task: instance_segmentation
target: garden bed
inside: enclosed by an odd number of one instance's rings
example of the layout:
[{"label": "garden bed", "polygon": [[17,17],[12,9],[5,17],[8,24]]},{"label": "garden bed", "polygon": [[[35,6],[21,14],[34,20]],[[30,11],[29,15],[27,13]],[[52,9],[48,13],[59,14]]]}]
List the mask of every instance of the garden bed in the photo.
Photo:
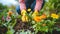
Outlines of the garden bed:
[{"label": "garden bed", "polygon": [[[17,19],[16,23],[13,29],[15,30],[14,34],[16,34],[16,32],[19,32],[20,34],[19,30],[24,30],[25,31],[30,30],[31,32],[35,32],[33,28],[30,27],[32,26],[28,23],[27,22],[23,22],[19,19]],[[0,34],[4,34],[8,31],[7,27],[3,26],[0,26]],[[52,34],[59,34],[60,34],[60,31],[54,30],[53,29]],[[44,34],[43,32],[38,31],[37,34]],[[57,27],[59,27],[60,28],[60,24],[59,23],[55,25],[57,25]],[[45,34],[49,34],[51,34],[51,32],[45,32]],[[58,25],[58,24],[59,24],[59,25]]]}]

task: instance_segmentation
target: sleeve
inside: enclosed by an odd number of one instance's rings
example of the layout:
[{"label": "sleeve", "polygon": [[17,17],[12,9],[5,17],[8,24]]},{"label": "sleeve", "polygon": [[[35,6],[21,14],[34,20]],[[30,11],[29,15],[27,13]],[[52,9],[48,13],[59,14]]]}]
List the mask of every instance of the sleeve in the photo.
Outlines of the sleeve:
[{"label": "sleeve", "polygon": [[25,1],[23,0],[19,0],[20,6],[20,10],[24,10],[25,9],[26,11]]},{"label": "sleeve", "polygon": [[38,12],[41,8],[43,3],[43,0],[36,0],[36,2],[35,9],[33,10],[38,10]]}]

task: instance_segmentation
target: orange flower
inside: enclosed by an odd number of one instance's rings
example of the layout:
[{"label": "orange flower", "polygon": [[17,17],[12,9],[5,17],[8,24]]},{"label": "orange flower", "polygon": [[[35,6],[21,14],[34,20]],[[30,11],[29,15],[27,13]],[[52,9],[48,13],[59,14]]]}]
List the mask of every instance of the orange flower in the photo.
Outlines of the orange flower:
[{"label": "orange flower", "polygon": [[41,20],[40,16],[35,16],[34,19],[36,22],[40,22],[42,19]]},{"label": "orange flower", "polygon": [[41,17],[40,15],[40,18],[45,19],[47,17],[44,13]]},{"label": "orange flower", "polygon": [[40,16],[35,16],[34,19],[36,22],[40,22],[41,20],[46,18],[47,16],[44,14]]},{"label": "orange flower", "polygon": [[46,24],[42,24],[42,26],[46,26]]},{"label": "orange flower", "polygon": [[10,16],[14,13],[11,11],[10,11],[8,12],[8,16]]}]

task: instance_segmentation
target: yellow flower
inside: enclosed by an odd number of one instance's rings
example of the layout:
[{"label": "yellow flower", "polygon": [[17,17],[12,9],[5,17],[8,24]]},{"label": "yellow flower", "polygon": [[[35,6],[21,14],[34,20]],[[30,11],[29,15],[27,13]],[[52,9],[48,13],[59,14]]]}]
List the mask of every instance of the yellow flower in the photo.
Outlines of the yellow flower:
[{"label": "yellow flower", "polygon": [[41,20],[40,16],[36,16],[33,18],[36,22],[40,22],[42,19]]},{"label": "yellow flower", "polygon": [[30,9],[26,10],[29,12],[32,10]]},{"label": "yellow flower", "polygon": [[57,19],[59,18],[59,15],[53,13],[52,15],[51,13],[51,17]]},{"label": "yellow flower", "polygon": [[22,10],[21,13],[21,15],[25,15],[26,14],[26,10]]},{"label": "yellow flower", "polygon": [[28,17],[24,15],[23,17],[22,15],[22,22],[28,22]]},{"label": "yellow flower", "polygon": [[10,10],[7,14],[9,15],[7,16],[10,16],[14,13],[11,11]]}]

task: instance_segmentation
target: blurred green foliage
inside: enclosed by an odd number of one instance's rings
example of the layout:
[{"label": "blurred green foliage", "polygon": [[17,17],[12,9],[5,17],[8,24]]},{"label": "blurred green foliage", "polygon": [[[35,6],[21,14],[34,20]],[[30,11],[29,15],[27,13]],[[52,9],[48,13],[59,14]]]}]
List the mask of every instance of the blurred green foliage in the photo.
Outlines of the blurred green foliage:
[{"label": "blurred green foliage", "polygon": [[7,5],[2,5],[4,4],[0,3],[0,10],[3,10],[8,8]]}]

